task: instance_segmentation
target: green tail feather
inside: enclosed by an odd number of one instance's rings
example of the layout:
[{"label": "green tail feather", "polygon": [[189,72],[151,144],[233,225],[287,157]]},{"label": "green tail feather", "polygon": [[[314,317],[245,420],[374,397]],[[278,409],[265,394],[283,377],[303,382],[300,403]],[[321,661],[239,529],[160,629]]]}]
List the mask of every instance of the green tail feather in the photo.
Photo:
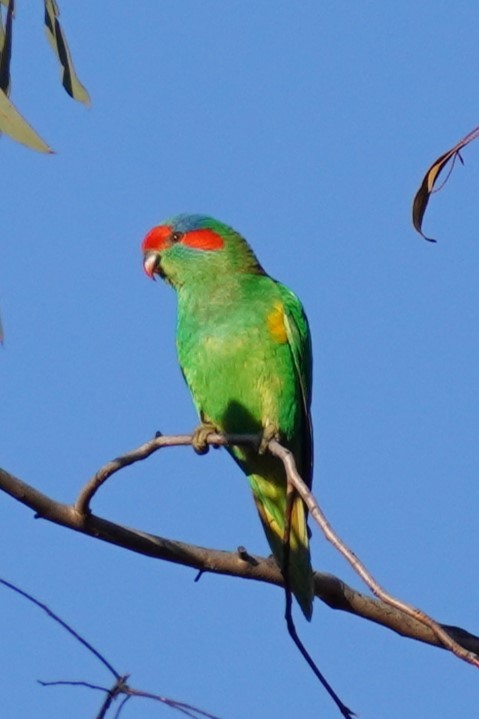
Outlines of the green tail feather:
[{"label": "green tail feather", "polygon": [[[283,569],[283,540],[285,521],[286,499],[286,480],[283,466],[277,459],[267,455],[254,455],[234,447],[233,455],[248,477],[253,493],[256,505],[272,552],[280,568]],[[313,605],[313,575],[310,557],[306,510],[301,499],[298,495],[294,500],[292,508],[288,573],[291,590],[298,602],[306,618],[311,620]],[[248,458],[245,462],[245,454],[249,454]]]}]

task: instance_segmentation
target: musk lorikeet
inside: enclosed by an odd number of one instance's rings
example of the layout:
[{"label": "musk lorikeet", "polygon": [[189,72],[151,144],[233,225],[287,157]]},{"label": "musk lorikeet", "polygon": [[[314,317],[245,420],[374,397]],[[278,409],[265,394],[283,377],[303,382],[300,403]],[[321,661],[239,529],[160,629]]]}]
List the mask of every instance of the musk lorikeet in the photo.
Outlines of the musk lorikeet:
[{"label": "musk lorikeet", "polygon": [[[258,433],[266,440],[275,438],[293,452],[299,472],[309,487],[312,480],[312,429],[310,411],[312,376],[311,343],[307,319],[300,302],[292,291],[266,274],[246,241],[230,227],[210,217],[199,215],[181,214],[152,229],[143,240],[144,267],[148,277],[159,275],[177,290],[178,304],[177,347],[180,364],[202,422],[195,435],[200,445],[201,431],[247,434]],[[286,501],[286,475],[281,461],[266,452],[262,453],[250,447],[233,446],[228,450],[248,477],[264,530],[277,563],[282,567]],[[313,589],[306,510],[297,494],[292,507],[288,574],[291,588],[307,619],[312,615]]]}]

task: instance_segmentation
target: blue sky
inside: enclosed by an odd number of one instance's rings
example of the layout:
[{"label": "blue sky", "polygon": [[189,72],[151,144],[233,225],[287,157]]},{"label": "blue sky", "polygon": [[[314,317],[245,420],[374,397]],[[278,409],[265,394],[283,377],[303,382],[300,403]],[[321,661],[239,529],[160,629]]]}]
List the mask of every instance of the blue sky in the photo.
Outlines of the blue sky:
[{"label": "blue sky", "polygon": [[[12,69],[14,103],[58,153],[50,157],[33,153],[3,137],[0,146],[3,172],[0,304],[7,338],[0,357],[1,466],[61,501],[72,502],[80,486],[101,464],[161,431],[186,432],[195,426],[196,416],[174,356],[175,295],[165,284],[148,282],[141,269],[140,241],[151,226],[179,211],[206,212],[232,225],[248,238],[265,268],[300,294],[311,323],[315,362],[313,416],[317,441],[314,491],[335,527],[387,589],[443,621],[478,633],[477,545],[478,399],[479,146],[470,145],[445,190],[431,200],[424,231],[440,240],[433,246],[414,233],[410,220],[411,200],[428,165],[479,122],[478,75],[479,8],[475,2],[374,3],[194,1],[80,4],[62,0],[62,19],[79,75],[93,98],[89,111],[69,99],[59,85],[57,64],[43,35],[41,4],[18,3]],[[283,594],[272,587],[209,575],[194,583],[194,571],[146,559],[43,522],[5,495],[0,498],[2,575],[44,600],[99,648],[138,687],[195,704],[225,719],[338,716],[292,644],[283,625]],[[455,719],[468,714],[479,701],[479,674],[447,653],[408,640],[317,603],[311,626],[296,617],[302,638],[339,694],[362,717]],[[128,525],[202,546],[268,552],[245,479],[223,451],[200,458],[187,449],[170,449],[115,477],[94,500],[94,512]],[[83,679],[97,684],[110,681],[96,661],[34,608],[2,588],[0,617],[2,702],[5,716],[94,716],[100,697],[83,689],[38,687],[36,679]],[[362,588],[361,583],[315,529],[312,542],[314,565]],[[154,704],[130,702],[123,716],[149,719],[170,711]]]}]

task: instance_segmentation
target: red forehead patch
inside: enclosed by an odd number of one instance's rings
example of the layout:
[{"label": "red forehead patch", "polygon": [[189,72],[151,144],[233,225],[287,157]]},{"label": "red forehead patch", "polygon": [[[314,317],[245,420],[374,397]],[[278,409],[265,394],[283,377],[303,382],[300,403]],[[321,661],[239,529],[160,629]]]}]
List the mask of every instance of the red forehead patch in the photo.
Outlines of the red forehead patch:
[{"label": "red forehead patch", "polygon": [[166,224],[162,226],[157,226],[150,230],[145,237],[142,243],[142,251],[154,250],[157,251],[162,250],[167,243],[168,238],[171,236],[172,228]]},{"label": "red forehead patch", "polygon": [[186,232],[181,241],[182,244],[188,247],[203,250],[208,250],[210,251],[223,249],[224,245],[224,240],[217,233],[210,229],[200,229],[194,231]]}]

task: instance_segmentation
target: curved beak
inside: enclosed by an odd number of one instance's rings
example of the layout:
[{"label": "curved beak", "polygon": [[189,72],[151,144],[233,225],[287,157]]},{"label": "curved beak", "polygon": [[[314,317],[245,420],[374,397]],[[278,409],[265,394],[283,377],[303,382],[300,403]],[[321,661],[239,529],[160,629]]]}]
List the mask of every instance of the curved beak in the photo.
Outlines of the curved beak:
[{"label": "curved beak", "polygon": [[147,276],[151,279],[155,280],[154,274],[158,272],[160,264],[160,256],[157,252],[151,251],[147,251],[144,255],[143,264],[144,270]]}]

